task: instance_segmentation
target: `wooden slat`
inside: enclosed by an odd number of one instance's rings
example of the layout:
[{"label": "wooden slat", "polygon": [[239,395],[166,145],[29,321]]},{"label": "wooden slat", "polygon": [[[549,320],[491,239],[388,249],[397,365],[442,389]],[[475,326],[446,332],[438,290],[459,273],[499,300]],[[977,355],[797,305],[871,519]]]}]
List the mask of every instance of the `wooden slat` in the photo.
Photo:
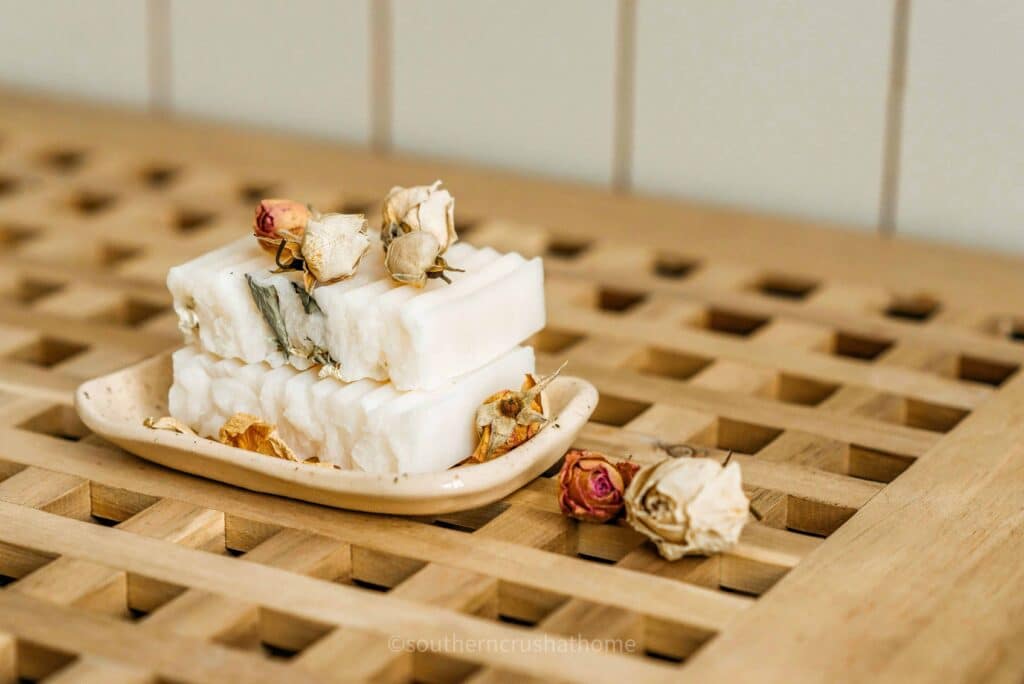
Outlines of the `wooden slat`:
[{"label": "wooden slat", "polygon": [[[172,633],[183,637],[218,641],[234,645],[261,638],[259,606],[249,603],[193,589],[187,591],[160,607],[140,622],[140,629],[153,634]],[[350,559],[347,546],[329,538],[292,530],[284,530],[261,544],[246,555],[247,560],[333,581],[348,571]],[[62,670],[61,675],[71,681],[124,682],[143,681],[154,676],[155,672],[125,667],[121,664],[98,658],[85,658]],[[281,636],[276,634],[275,645],[281,646]]]},{"label": "wooden slat", "polygon": [[[245,518],[314,531],[357,545],[415,559],[460,567],[558,594],[588,596],[598,601],[616,604],[670,620],[678,617],[715,629],[723,618],[743,609],[747,602],[738,598],[717,595],[673,582],[649,578],[637,587],[644,589],[627,597],[603,592],[603,582],[636,582],[630,571],[595,567],[587,562],[490,539],[471,539],[467,535],[414,522],[319,507],[239,490],[198,478],[170,472],[111,451],[80,444],[71,449],[64,443],[25,433],[0,429],[0,439],[10,439],[12,445],[20,445],[10,460],[28,464],[43,460],[64,472],[89,473],[88,477],[113,486],[124,486],[150,495],[179,499],[199,506],[210,505]],[[46,459],[32,453],[31,445],[46,446]],[[672,605],[688,605],[686,615],[678,614]],[[88,458],[101,456],[102,464]]]},{"label": "wooden slat", "polygon": [[191,682],[221,682],[235,680],[250,682],[309,682],[311,675],[288,667],[223,647],[164,633],[150,634],[134,628],[132,623],[56,606],[46,601],[12,592],[1,592],[0,597],[0,628],[19,637],[56,650],[79,652],[107,658],[157,672],[165,677]]},{"label": "wooden slat", "polygon": [[[0,613],[27,614],[35,601],[46,600],[30,620],[0,625],[0,682],[21,676],[59,681],[141,682],[162,678],[247,680],[250,666],[296,679],[542,680],[750,679],[1017,680],[1024,661],[1015,556],[1021,523],[1012,507],[1019,480],[1022,381],[1012,374],[1024,361],[1024,295],[1019,260],[825,230],[805,223],[600,191],[431,161],[389,157],[212,125],[144,118],[84,105],[56,104],[6,92],[0,98],[0,571]],[[604,399],[575,444],[646,464],[690,445],[700,455],[737,461],[760,522],[750,521],[736,546],[723,554],[668,563],[624,523],[596,525],[567,520],[557,511],[555,480],[542,477],[494,505],[435,518],[402,519],[340,511],[249,492],[146,464],[91,436],[72,414],[76,382],[181,344],[164,279],[168,268],[234,239],[250,223],[253,201],[264,194],[300,198],[324,209],[357,208],[379,223],[378,200],[389,187],[442,177],[459,198],[459,231],[469,242],[544,256],[550,328],[536,338],[542,371],[570,358],[571,372],[596,382]],[[452,638],[554,641],[541,653],[464,653]],[[564,653],[562,637],[630,639],[636,653],[626,656]],[[388,637],[450,640],[430,653],[411,653],[391,647]],[[197,664],[182,664],[187,645],[197,654]],[[685,659],[676,667],[643,655]],[[125,633],[137,649],[110,643]]]},{"label": "wooden slat", "polygon": [[[5,503],[0,503],[0,540],[52,553],[115,564],[137,574],[170,583],[176,582],[229,597],[256,601],[263,607],[325,623],[384,632],[402,639],[426,640],[443,652],[454,648],[445,638],[467,640],[481,639],[516,644],[526,636],[522,630],[393,597],[377,595],[237,559],[226,558],[150,538],[123,533],[118,530],[84,523]],[[596,681],[621,681],[622,677],[641,676],[661,680],[671,676],[669,669],[620,656],[592,652],[575,663],[558,657],[557,653],[539,653],[525,661],[514,652],[526,648],[511,646],[509,652],[461,653],[459,657],[549,677],[565,676],[578,679],[589,677]],[[554,650],[569,648],[555,641]]]}]

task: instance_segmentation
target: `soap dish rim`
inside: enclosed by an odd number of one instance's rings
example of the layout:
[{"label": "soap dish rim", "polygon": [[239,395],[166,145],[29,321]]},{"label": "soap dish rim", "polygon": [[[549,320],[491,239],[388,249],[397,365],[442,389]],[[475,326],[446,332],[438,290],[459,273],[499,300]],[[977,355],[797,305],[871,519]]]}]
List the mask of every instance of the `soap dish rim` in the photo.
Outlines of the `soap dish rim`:
[{"label": "soap dish rim", "polygon": [[[335,469],[283,460],[228,446],[207,438],[144,427],[143,417],[166,415],[166,407],[140,397],[141,392],[165,396],[171,384],[170,361],[173,350],[166,351],[120,370],[84,382],[75,393],[75,406],[82,421],[92,432],[142,458],[181,471],[253,490],[336,507],[370,512],[420,515],[445,513],[474,508],[498,501],[536,478],[555,464],[567,452],[597,406],[598,392],[588,381],[572,376],[559,376],[546,391],[554,416],[536,436],[502,456],[484,464],[462,465],[441,472],[417,474],[374,473]],[[125,412],[137,414],[126,419]]]}]

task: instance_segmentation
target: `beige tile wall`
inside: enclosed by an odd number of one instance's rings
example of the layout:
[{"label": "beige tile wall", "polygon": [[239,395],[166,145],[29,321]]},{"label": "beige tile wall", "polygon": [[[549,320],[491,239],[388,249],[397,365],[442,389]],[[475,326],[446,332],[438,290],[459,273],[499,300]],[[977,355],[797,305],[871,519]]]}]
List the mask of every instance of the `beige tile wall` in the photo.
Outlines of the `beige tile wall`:
[{"label": "beige tile wall", "polygon": [[523,0],[514,3],[477,0],[93,0],[0,0],[0,81],[426,154],[661,195],[678,196],[848,224],[863,230],[894,229],[900,235],[925,236],[995,249],[1024,251],[1024,5],[1014,0],[961,3],[944,0],[865,0],[858,2],[699,0]]}]

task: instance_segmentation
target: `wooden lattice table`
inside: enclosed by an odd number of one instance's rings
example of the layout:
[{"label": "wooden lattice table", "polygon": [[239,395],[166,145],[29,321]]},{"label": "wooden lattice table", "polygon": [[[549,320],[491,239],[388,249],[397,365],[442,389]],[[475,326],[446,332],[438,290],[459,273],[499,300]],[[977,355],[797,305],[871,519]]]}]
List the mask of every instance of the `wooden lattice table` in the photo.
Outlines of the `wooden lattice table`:
[{"label": "wooden lattice table", "polygon": [[[0,95],[0,572],[0,681],[300,681],[369,678],[476,681],[513,678],[628,681],[691,677],[696,681],[791,680],[1019,680],[1024,672],[1024,517],[1024,381],[1015,375],[1024,352],[1024,281],[1020,261],[833,231],[792,222],[624,196],[423,161],[392,159],[280,137],[151,119],[5,94]],[[406,519],[345,512],[241,490],[149,465],[87,433],[70,404],[77,383],[181,344],[163,282],[167,268],[246,231],[254,202],[264,195],[301,197],[322,208],[376,211],[375,201],[392,185],[430,181],[441,176],[458,197],[459,231],[470,241],[547,255],[549,326],[535,341],[547,370],[564,358],[602,391],[601,404],[578,444],[648,461],[686,442],[719,457],[733,449],[762,521],[748,525],[740,545],[723,556],[666,563],[625,526],[580,525],[557,514],[552,479],[541,478],[498,505],[438,519]]]}]

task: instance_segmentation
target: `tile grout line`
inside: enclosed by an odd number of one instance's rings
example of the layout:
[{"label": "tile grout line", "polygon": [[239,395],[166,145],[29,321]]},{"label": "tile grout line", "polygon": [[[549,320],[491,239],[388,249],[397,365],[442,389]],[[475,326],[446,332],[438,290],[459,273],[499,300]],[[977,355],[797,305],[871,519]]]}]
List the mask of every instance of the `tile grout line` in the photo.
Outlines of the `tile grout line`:
[{"label": "tile grout line", "polygon": [[615,78],[614,87],[612,185],[613,189],[621,191],[630,191],[632,183],[633,127],[634,121],[636,65],[636,0],[618,0],[615,42]]},{"label": "tile grout line", "polygon": [[171,25],[169,0],[148,0],[146,8],[147,22],[147,42],[149,106],[152,111],[168,111],[171,107],[171,66],[170,45]]},{"label": "tile grout line", "polygon": [[898,207],[904,99],[905,94],[910,14],[910,0],[898,0],[894,3],[889,82],[886,103],[882,177],[879,208],[878,227],[880,234],[888,236],[895,233]]},{"label": "tile grout line", "polygon": [[392,10],[390,0],[371,0],[370,5],[370,122],[371,126],[370,143],[373,150],[385,152],[391,149],[392,142],[392,55],[393,51],[392,30]]}]

